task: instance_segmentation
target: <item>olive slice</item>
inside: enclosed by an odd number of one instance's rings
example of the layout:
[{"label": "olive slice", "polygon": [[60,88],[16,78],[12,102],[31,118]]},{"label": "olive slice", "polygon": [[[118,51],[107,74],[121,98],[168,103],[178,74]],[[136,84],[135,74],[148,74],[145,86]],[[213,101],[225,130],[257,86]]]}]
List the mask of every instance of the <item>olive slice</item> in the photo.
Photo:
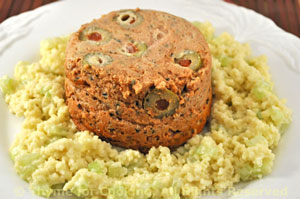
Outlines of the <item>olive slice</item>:
[{"label": "olive slice", "polygon": [[187,67],[193,70],[193,71],[197,71],[202,67],[202,63],[200,55],[194,51],[189,50],[185,50],[177,56],[174,57],[174,62],[179,65],[183,67]]},{"label": "olive slice", "polygon": [[89,53],[85,55],[83,59],[84,59],[84,63],[89,65],[92,66],[100,67],[110,64],[113,60],[109,55],[105,55],[105,54],[98,52],[94,52],[96,53]]},{"label": "olive slice", "polygon": [[158,89],[152,89],[147,95],[144,99],[144,109],[149,110],[151,110],[156,118],[160,118],[174,114],[179,104],[179,98],[176,94],[171,91],[167,89],[162,90]]},{"label": "olive slice", "polygon": [[112,37],[110,32],[107,31],[101,28],[93,26],[89,27],[88,27],[81,31],[79,35],[79,39],[82,41],[85,41],[94,42],[98,44],[102,44],[106,43],[111,40]]},{"label": "olive slice", "polygon": [[121,50],[122,53],[128,56],[131,56],[140,57],[144,54],[147,49],[147,45],[145,43],[141,42],[136,42],[132,43],[127,43]]},{"label": "olive slice", "polygon": [[141,15],[134,11],[130,10],[124,10],[126,11],[121,11],[116,18],[116,20],[121,26],[126,27],[134,27],[138,25],[143,21],[143,17]]}]

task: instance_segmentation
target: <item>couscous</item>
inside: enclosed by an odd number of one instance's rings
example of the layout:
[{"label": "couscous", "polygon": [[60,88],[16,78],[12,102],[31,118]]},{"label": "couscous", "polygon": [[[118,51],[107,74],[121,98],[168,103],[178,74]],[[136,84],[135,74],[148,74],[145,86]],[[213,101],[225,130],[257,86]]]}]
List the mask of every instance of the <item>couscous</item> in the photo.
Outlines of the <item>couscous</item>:
[{"label": "couscous", "polygon": [[154,147],[146,154],[131,149],[120,150],[101,140],[92,133],[86,131],[82,132],[77,132],[75,125],[71,122],[64,95],[64,86],[65,76],[64,72],[65,50],[68,37],[63,37],[48,39],[42,42],[40,50],[41,57],[39,61],[34,63],[20,62],[15,66],[14,78],[2,77],[0,84],[10,111],[14,114],[25,118],[21,132],[17,136],[9,150],[17,173],[30,184],[30,187],[35,194],[47,197],[64,193],[56,191],[62,189],[81,197],[97,199],[103,198],[116,199],[135,198],[139,199],[146,198],[193,198],[208,190],[219,193],[231,187],[237,182],[250,180],[263,177],[271,172],[275,156],[273,150],[277,145],[284,129],[290,122],[291,112],[285,105],[285,100],[279,100],[273,91],[273,86],[268,69],[266,56],[252,57],[249,45],[238,43],[227,32],[215,37],[214,29],[210,23],[197,23],[193,24],[200,29],[209,45],[212,56],[212,70],[213,100],[211,120],[206,131],[193,137],[185,144],[172,152],[168,147]]}]

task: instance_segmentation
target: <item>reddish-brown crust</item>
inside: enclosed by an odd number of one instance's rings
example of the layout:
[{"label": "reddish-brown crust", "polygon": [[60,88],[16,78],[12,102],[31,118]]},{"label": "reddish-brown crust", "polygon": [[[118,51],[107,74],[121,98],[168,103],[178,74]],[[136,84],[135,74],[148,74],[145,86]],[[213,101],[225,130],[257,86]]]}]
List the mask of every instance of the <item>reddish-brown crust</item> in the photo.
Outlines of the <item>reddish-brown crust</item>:
[{"label": "reddish-brown crust", "polygon": [[[90,130],[105,140],[119,146],[147,151],[151,147],[160,145],[172,147],[177,147],[196,134],[201,132],[209,116],[212,99],[211,78],[211,58],[208,46],[200,32],[188,22],[181,18],[166,13],[148,10],[136,10],[143,18],[143,22],[134,28],[122,27],[114,20],[119,11],[112,12],[88,24],[83,25],[78,32],[73,33],[67,46],[65,70],[67,78],[65,84],[67,101],[71,117],[79,130]],[[143,108],[143,99],[152,88],[169,89],[180,97],[180,104],[173,115],[159,119],[154,117]],[[181,67],[174,63],[172,56],[185,50],[192,50],[200,54],[204,66],[199,71],[195,72],[186,67]],[[79,34],[85,27],[96,26],[111,32],[112,38],[108,43],[97,45],[79,40]],[[89,66],[83,63],[83,56],[90,52],[101,52],[111,56],[114,62],[102,67]],[[142,57],[128,56],[118,52],[131,39],[147,43],[148,49]]]}]

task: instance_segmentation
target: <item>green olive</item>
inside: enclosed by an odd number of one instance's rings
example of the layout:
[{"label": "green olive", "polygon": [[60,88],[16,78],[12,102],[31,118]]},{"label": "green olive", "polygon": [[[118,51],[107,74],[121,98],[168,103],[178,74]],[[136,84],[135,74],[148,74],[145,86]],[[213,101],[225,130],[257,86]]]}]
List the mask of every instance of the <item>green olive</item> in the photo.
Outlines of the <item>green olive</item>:
[{"label": "green olive", "polygon": [[179,65],[183,67],[187,67],[193,70],[193,71],[197,71],[202,67],[202,63],[200,55],[194,51],[189,50],[185,50],[177,56],[174,57],[174,62]]},{"label": "green olive", "polygon": [[92,66],[100,67],[110,64],[113,60],[110,56],[99,52],[94,52],[96,53],[89,53],[84,56],[84,63]]},{"label": "green olive", "polygon": [[138,13],[134,11],[130,10],[124,10],[126,11],[121,11],[116,18],[116,21],[121,25],[125,27],[134,27],[138,25],[143,21],[143,17]]},{"label": "green olive", "polygon": [[176,94],[171,91],[167,89],[162,90],[158,89],[154,89],[148,93],[144,100],[144,109],[153,111],[155,117],[160,118],[174,114],[179,104],[179,98]]},{"label": "green olive", "polygon": [[101,28],[93,26],[89,27],[88,27],[81,31],[79,35],[79,39],[82,41],[85,41],[94,42],[98,44],[102,44],[106,43],[111,40],[112,37],[110,32],[107,31]]},{"label": "green olive", "polygon": [[122,53],[128,56],[131,56],[140,57],[144,54],[147,49],[147,45],[145,43],[141,42],[136,42],[132,43],[127,43],[121,50]]}]

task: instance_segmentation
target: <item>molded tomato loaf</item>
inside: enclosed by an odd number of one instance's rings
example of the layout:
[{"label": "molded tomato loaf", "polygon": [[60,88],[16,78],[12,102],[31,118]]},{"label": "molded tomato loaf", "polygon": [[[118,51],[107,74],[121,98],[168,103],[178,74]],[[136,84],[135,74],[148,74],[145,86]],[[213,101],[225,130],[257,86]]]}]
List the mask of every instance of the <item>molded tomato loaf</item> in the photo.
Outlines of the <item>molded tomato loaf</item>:
[{"label": "molded tomato loaf", "polygon": [[88,130],[100,136],[100,138],[118,146],[146,151],[152,147],[161,145],[171,147],[177,147],[185,142],[194,135],[201,132],[209,116],[212,99],[211,78],[211,57],[208,46],[199,30],[186,20],[163,12],[136,9],[115,11],[105,15],[100,18],[82,26],[78,31],[72,34],[67,47],[65,68],[66,74],[66,80],[65,84],[67,101],[71,117],[79,130]]}]

